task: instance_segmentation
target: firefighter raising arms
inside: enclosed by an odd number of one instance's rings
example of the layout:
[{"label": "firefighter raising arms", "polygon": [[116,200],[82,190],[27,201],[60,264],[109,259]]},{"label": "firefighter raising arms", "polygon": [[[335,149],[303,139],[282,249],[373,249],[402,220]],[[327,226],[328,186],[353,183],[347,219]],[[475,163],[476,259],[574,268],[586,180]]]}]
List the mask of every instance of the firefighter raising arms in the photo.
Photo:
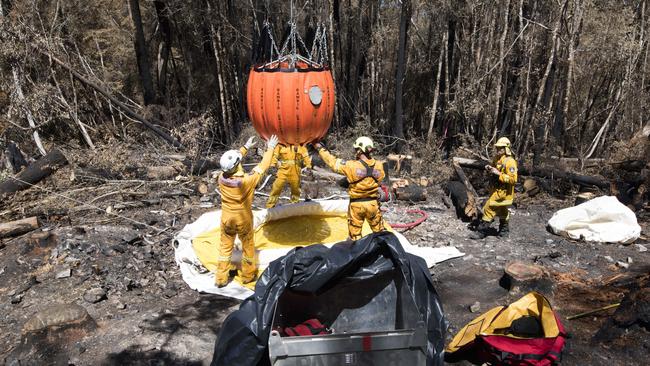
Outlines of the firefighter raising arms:
[{"label": "firefighter raising arms", "polygon": [[277,165],[277,176],[272,186],[268,201],[265,207],[272,208],[277,204],[279,197],[286,184],[289,183],[291,194],[290,202],[294,203],[299,201],[301,193],[301,173],[304,168],[311,169],[311,159],[305,146],[301,145],[289,145],[279,144],[274,151],[272,165]]},{"label": "firefighter raising arms", "polygon": [[374,149],[374,142],[369,137],[358,137],[353,146],[355,150],[355,160],[346,161],[333,156],[321,143],[312,144],[322,159],[334,172],[345,175],[347,180],[350,199],[348,210],[348,227],[350,239],[357,240],[361,238],[362,227],[364,220],[368,222],[373,232],[383,231],[384,227],[379,200],[379,186],[385,175],[382,163],[375,160],[371,156]]},{"label": "firefighter raising arms", "polygon": [[222,199],[221,236],[217,269],[215,280],[217,286],[222,287],[228,283],[230,270],[234,269],[231,259],[236,235],[242,241],[242,268],[240,274],[243,283],[251,282],[256,279],[257,270],[255,258],[252,205],[255,189],[262,177],[271,165],[274,150],[278,143],[278,136],[272,135],[267,142],[267,149],[263,156],[262,161],[249,173],[244,172],[241,161],[251,147],[255,145],[254,137],[249,138],[245,145],[238,150],[230,150],[223,154],[220,160],[222,172],[218,178],[219,189]]}]

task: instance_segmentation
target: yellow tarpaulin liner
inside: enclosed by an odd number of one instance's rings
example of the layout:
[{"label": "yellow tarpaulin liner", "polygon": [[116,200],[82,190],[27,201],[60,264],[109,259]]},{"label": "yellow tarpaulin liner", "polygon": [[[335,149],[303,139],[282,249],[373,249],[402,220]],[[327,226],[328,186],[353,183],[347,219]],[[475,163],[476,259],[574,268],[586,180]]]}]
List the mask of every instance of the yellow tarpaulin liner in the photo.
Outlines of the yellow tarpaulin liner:
[{"label": "yellow tarpaulin liner", "polygon": [[[448,346],[445,352],[451,353],[456,351],[475,340],[478,335],[490,335],[497,334],[495,330],[509,328],[513,321],[524,316],[533,316],[539,319],[544,332],[544,337],[549,338],[556,337],[560,334],[554,314],[548,301],[542,295],[532,292],[506,307],[502,306],[496,307],[490,310],[471,321],[458,332]],[[514,338],[522,338],[509,334],[498,334]]]},{"label": "yellow tarpaulin liner", "polygon": [[[256,251],[258,252],[267,249],[290,248],[321,243],[333,243],[346,240],[348,236],[347,217],[343,215],[326,216],[318,215],[305,215],[301,216],[293,216],[266,222],[261,225],[256,229],[254,234]],[[220,228],[218,227],[200,234],[193,239],[192,246],[198,258],[204,267],[212,272],[216,271],[217,262],[220,239]],[[361,232],[365,235],[373,232],[365,221]],[[250,288],[254,288],[254,283],[244,285]]]}]

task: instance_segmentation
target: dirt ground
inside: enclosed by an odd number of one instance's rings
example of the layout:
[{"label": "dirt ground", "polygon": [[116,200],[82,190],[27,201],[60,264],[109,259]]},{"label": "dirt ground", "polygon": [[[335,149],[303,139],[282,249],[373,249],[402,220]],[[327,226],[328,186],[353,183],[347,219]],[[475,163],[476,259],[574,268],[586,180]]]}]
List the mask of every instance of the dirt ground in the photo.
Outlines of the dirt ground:
[{"label": "dirt ground", "polygon": [[[62,169],[39,186],[17,194],[0,207],[0,222],[36,215],[43,224],[38,231],[2,241],[0,247],[0,356],[6,365],[204,365],[209,364],[216,338],[225,317],[237,308],[240,301],[214,295],[200,294],[187,288],[174,261],[171,237],[184,226],[208,211],[219,207],[217,197],[210,192],[203,198],[197,191],[198,184],[207,178],[170,177],[166,179],[148,180],[138,176],[136,170],[125,168],[122,172],[134,171],[133,175],[111,176],[112,172],[84,169],[78,164]],[[569,334],[562,365],[642,365],[650,349],[650,331],[637,325],[625,329],[620,337],[607,342],[594,342],[593,337],[615,310],[610,310],[576,320],[566,320],[567,316],[620,301],[630,289],[630,280],[650,272],[650,254],[636,246],[577,242],[550,234],[545,228],[547,221],[557,209],[573,205],[571,194],[562,200],[542,194],[534,199],[521,200],[513,210],[510,237],[504,240],[492,237],[477,241],[468,239],[469,229],[443,201],[444,192],[436,185],[428,189],[428,201],[419,203],[396,202],[386,205],[388,222],[403,222],[407,217],[404,210],[414,207],[424,210],[429,216],[425,223],[403,234],[415,245],[439,247],[453,245],[466,255],[434,266],[432,273],[449,325],[448,340],[469,320],[494,306],[508,304],[525,293],[505,291],[499,284],[506,262],[518,260],[543,266],[553,280],[544,293],[560,316]],[[340,191],[330,182],[319,182],[320,197]],[[648,245],[650,222],[641,220],[643,237],[634,244]],[[255,204],[262,208],[265,197],[257,196]],[[474,313],[468,307],[480,302],[480,310]],[[618,260],[629,266],[615,265]]]}]

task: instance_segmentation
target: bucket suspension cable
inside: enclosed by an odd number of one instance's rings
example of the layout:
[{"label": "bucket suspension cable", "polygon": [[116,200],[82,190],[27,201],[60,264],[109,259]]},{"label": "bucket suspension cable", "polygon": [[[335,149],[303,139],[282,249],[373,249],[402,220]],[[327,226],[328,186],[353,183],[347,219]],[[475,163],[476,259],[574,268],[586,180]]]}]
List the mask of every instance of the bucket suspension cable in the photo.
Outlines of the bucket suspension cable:
[{"label": "bucket suspension cable", "polygon": [[273,53],[277,54],[279,56],[281,53],[278,49],[277,45],[273,37],[271,24],[268,20],[268,19],[264,21],[264,28],[266,28],[267,33],[270,40],[270,60],[274,60]]},{"label": "bucket suspension cable", "polygon": [[290,7],[290,19],[288,23],[288,34],[284,40],[280,49],[273,36],[272,26],[268,19],[264,21],[264,26],[266,30],[270,43],[268,52],[270,57],[261,65],[263,69],[271,69],[279,67],[283,64],[290,69],[295,69],[298,63],[304,64],[311,68],[319,69],[326,68],[328,60],[327,43],[327,29],[324,23],[317,23],[313,41],[310,48],[306,45],[298,30],[297,17],[294,5],[294,1],[292,0]]}]

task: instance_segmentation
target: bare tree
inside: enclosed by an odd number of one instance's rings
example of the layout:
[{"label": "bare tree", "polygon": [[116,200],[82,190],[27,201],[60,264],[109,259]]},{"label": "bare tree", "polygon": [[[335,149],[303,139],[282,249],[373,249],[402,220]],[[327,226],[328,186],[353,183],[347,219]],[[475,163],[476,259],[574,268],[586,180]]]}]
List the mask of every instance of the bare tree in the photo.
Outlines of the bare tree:
[{"label": "bare tree", "polygon": [[[411,0],[403,0],[402,5],[400,19],[398,49],[397,53],[398,57],[396,69],[395,106],[395,116],[393,128],[393,136],[400,140],[404,139],[403,108],[403,87],[405,75],[406,62],[408,49],[407,47],[408,35],[408,30],[411,18],[412,8]],[[401,145],[401,140],[396,144],[398,151]]]},{"label": "bare tree", "polygon": [[139,0],[129,0],[130,10],[135,32],[134,45],[140,79],[143,92],[143,97],[145,105],[155,103],[156,96],[151,75],[151,68],[149,58],[149,54],[144,34],[140,9]]}]

